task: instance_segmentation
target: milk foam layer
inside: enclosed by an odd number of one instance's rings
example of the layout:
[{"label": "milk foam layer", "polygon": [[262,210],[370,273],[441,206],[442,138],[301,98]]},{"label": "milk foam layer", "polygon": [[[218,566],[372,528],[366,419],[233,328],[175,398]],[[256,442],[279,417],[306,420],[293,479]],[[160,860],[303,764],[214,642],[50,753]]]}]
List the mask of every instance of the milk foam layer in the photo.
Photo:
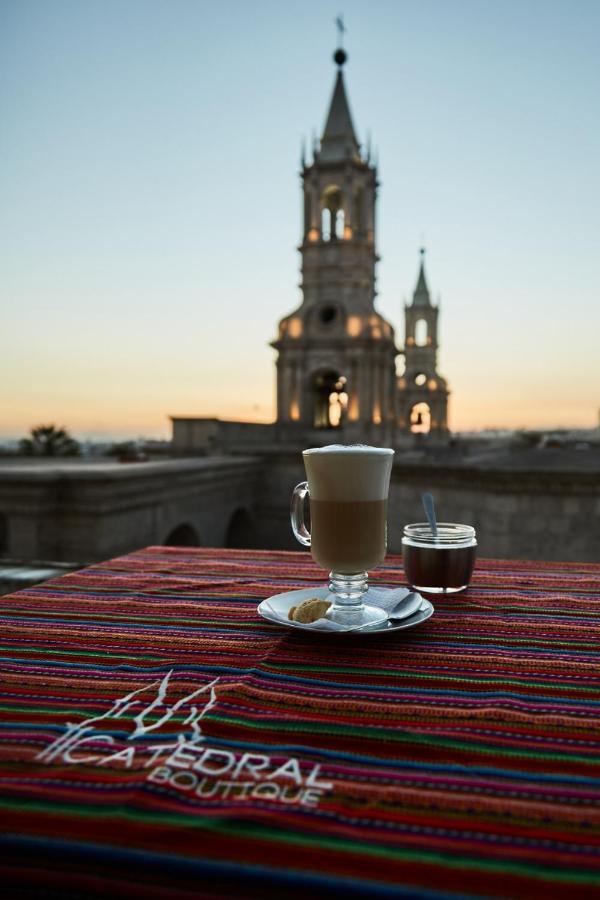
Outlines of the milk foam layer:
[{"label": "milk foam layer", "polygon": [[384,500],[388,497],[389,483],[393,460],[394,451],[387,448],[379,448],[360,445],[352,446],[330,445],[325,447],[305,450],[303,456],[311,498],[320,501],[373,501]]}]

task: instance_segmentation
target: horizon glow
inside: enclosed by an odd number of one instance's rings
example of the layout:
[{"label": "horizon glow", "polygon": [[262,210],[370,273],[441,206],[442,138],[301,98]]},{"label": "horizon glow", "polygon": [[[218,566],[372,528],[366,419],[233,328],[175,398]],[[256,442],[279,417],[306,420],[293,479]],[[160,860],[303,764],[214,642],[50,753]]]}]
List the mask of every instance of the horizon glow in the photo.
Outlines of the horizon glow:
[{"label": "horizon glow", "polygon": [[[224,4],[143,0],[45,3],[5,3],[0,10],[0,242],[0,438],[18,438],[40,423],[63,425],[76,437],[169,437],[169,414],[272,422],[275,415],[275,352],[269,347],[279,320],[298,306],[301,200],[298,177],[301,136],[321,131],[333,87],[336,5],[331,2]],[[439,370],[451,387],[449,422],[452,429],[596,427],[600,402],[599,354],[600,216],[600,64],[596,50],[600,5],[589,0],[574,3],[509,0],[497,8],[470,0],[415,5],[382,0],[372,9],[348,0],[345,79],[355,127],[363,145],[370,130],[380,158],[377,309],[395,327],[397,344],[404,340],[403,301],[415,288],[420,243],[427,247],[426,272],[433,298],[441,294]]]}]

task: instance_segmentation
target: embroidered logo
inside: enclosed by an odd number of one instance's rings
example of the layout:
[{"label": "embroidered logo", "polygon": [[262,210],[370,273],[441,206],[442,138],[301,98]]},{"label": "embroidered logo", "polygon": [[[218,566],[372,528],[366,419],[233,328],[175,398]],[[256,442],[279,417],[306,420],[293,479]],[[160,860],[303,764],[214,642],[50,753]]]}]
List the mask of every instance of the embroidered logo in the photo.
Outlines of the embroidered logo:
[{"label": "embroidered logo", "polygon": [[116,699],[104,713],[84,719],[77,724],[69,722],[64,733],[36,756],[38,762],[147,770],[145,781],[192,794],[203,800],[258,801],[315,807],[324,793],[332,789],[333,783],[319,780],[320,765],[311,763],[308,773],[299,759],[252,753],[235,754],[231,750],[207,746],[200,722],[216,706],[218,677],[176,700],[170,699],[172,670],[162,678]]}]

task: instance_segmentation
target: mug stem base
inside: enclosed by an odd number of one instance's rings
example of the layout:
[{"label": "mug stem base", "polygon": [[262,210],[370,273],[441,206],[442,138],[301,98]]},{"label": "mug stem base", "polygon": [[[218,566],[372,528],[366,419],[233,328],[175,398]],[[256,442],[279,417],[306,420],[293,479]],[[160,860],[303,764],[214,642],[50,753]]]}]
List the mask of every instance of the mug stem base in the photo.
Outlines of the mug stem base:
[{"label": "mug stem base", "polygon": [[368,576],[366,572],[354,574],[346,574],[330,572],[329,581],[329,589],[331,593],[332,605],[327,613],[327,617],[333,621],[345,626],[352,627],[359,625],[376,625],[387,621],[388,617],[386,612],[380,608],[363,603],[363,598],[368,590]]}]

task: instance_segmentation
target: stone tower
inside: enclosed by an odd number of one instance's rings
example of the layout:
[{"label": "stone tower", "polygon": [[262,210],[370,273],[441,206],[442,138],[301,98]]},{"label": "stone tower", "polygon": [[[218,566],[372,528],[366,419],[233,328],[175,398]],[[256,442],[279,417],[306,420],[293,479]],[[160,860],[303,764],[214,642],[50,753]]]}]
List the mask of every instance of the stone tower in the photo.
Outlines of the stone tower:
[{"label": "stone tower", "polygon": [[411,304],[405,304],[405,372],[397,382],[398,424],[400,432],[419,434],[430,433],[432,437],[446,438],[448,434],[447,417],[447,406],[449,393],[446,382],[437,372],[438,328],[439,307],[432,304],[425,274],[424,263],[425,250],[421,249],[420,271]]},{"label": "stone tower", "polygon": [[303,233],[300,247],[302,303],[295,311],[280,321],[278,336],[272,345],[277,351],[277,422],[280,439],[297,434],[318,443],[364,441],[388,446],[394,443],[396,408],[396,350],[393,328],[375,309],[376,219],[377,171],[368,154],[362,153],[355,133],[345,89],[343,67],[348,56],[339,48],[333,56],[338,68],[333,93],[321,140],[313,149],[313,160],[302,159]]}]

